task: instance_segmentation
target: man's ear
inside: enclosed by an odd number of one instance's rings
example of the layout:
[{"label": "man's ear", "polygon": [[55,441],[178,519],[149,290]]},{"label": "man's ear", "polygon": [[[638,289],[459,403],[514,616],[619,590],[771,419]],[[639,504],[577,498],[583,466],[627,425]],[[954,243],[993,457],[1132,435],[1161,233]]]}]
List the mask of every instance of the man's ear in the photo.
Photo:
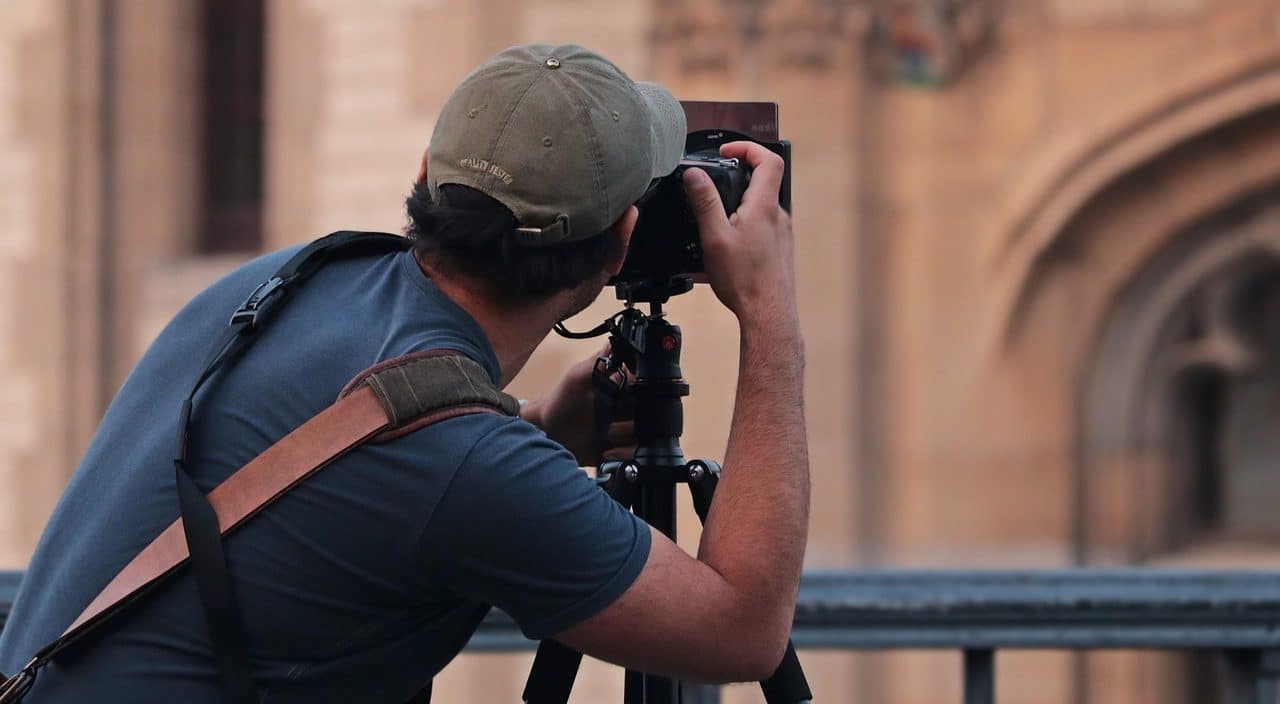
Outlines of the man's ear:
[{"label": "man's ear", "polygon": [[422,157],[420,166],[415,183],[424,183],[426,180],[428,171],[429,153],[429,149],[425,149]]},{"label": "man's ear", "polygon": [[621,238],[621,247],[617,256],[606,262],[606,269],[610,277],[617,275],[620,271],[626,258],[631,236],[638,220],[639,212],[637,206],[633,205],[628,208],[611,229],[614,236]]}]

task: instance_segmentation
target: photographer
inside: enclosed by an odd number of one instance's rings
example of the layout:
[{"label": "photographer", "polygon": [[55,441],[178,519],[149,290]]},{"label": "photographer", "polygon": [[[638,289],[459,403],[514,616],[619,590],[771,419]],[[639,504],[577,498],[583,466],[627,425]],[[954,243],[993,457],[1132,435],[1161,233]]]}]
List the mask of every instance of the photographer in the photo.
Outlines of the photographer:
[{"label": "photographer", "polygon": [[[587,654],[639,670],[700,681],[760,680],[782,659],[793,614],[807,529],[808,473],[802,397],[803,350],[796,309],[790,217],[778,206],[783,160],[757,144],[738,142],[721,149],[754,169],[738,211],[728,217],[708,176],[694,168],[683,176],[687,196],[698,218],[710,287],[741,324],[739,379],[724,470],[695,559],[615,503],[580,471],[592,448],[591,359],[573,367],[547,397],[522,404],[518,419],[483,413],[449,418],[381,444],[362,445],[282,497],[224,540],[254,686],[270,702],[406,702],[461,650],[491,605],[507,611],[531,638],[554,638]],[[443,108],[407,207],[413,251],[335,261],[318,271],[239,361],[196,404],[186,466],[204,493],[330,404],[349,379],[372,364],[426,350],[454,349],[482,366],[498,389],[511,381],[555,324],[584,309],[621,268],[639,212],[634,204],[653,179],[673,172],[684,149],[684,125],[678,102],[657,86],[634,83],[608,61],[578,46],[510,48],[468,75]],[[63,630],[110,579],[176,517],[171,444],[175,409],[231,311],[296,249],[252,261],[200,294],[161,333],[114,400],[41,539],[0,642],[0,671],[12,672]],[[30,702],[217,702],[225,699],[194,578],[185,570],[135,603],[41,673]],[[626,455],[635,438],[625,420],[611,427],[609,456]]]}]

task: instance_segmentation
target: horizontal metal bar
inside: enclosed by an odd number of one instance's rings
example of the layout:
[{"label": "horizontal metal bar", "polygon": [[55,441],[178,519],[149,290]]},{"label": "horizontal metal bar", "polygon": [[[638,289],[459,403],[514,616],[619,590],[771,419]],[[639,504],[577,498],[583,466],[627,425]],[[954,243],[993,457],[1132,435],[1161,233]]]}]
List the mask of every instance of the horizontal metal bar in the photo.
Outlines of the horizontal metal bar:
[{"label": "horizontal metal bar", "polygon": [[[1136,569],[962,572],[891,570],[807,573],[802,583],[793,634],[797,648],[854,649],[1153,649],[1280,648],[1280,572],[1152,570]],[[484,623],[468,647],[477,650],[521,650],[529,647],[508,617],[495,611]]]},{"label": "horizontal metal bar", "polygon": [[1280,572],[1128,569],[1006,572],[891,571],[811,574],[803,583],[797,612],[795,640],[799,647],[873,648],[1048,648],[1067,649],[1132,648],[1174,649],[1236,647],[1273,648],[1280,644]]},{"label": "horizontal metal bar", "polygon": [[[991,649],[1014,648],[1078,649],[1280,649],[1280,572],[1134,569],[1099,570],[989,571],[886,570],[807,573],[802,582],[793,638],[797,648],[864,649]],[[534,648],[506,615],[495,611],[485,620],[468,646],[472,651],[519,651]],[[0,572],[0,624],[7,613],[19,575]]]}]

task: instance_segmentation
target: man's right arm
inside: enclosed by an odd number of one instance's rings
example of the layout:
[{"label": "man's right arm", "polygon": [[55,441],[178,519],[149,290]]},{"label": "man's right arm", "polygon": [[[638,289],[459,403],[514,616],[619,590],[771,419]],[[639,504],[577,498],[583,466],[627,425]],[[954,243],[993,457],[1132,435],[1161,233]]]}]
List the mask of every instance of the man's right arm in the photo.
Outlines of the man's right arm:
[{"label": "man's right arm", "polygon": [[747,681],[767,678],[781,661],[792,623],[807,532],[809,496],[808,462],[802,397],[804,354],[796,311],[792,237],[789,216],[776,204],[783,170],[781,159],[757,144],[737,143],[724,146],[722,154],[743,159],[753,166],[753,180],[738,212],[728,219],[709,177],[693,170],[686,174],[685,187],[698,218],[710,283],[717,296],[738,317],[741,337],[738,387],[724,468],[695,559],[654,529],[648,562],[631,586],[610,606],[555,638],[587,654],[639,670],[700,681]]}]

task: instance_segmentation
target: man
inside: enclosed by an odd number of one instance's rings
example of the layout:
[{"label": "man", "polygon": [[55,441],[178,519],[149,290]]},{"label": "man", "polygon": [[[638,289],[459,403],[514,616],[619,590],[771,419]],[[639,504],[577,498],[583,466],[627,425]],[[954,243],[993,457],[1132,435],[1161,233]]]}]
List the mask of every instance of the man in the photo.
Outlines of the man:
[{"label": "man", "polygon": [[[553,637],[592,656],[654,673],[708,682],[765,679],[782,658],[794,607],[807,527],[808,481],[802,401],[803,350],[796,313],[790,221],[777,203],[783,163],[759,145],[735,143],[722,150],[754,167],[753,181],[738,211],[728,218],[707,175],[690,170],[684,186],[698,216],[711,288],[740,321],[740,374],[723,476],[695,559],[612,502],[577,468],[590,443],[589,361],[572,368],[549,396],[524,404],[519,418],[480,414],[446,420],[384,444],[362,446],[294,489],[226,539],[227,562],[247,634],[254,684],[274,702],[405,702],[458,653],[492,604],[510,613],[530,638]],[[512,379],[555,324],[584,308],[620,268],[638,213],[634,203],[652,179],[672,172],[682,152],[684,123],[678,103],[660,87],[634,83],[608,61],[577,46],[511,48],[479,67],[452,95],[439,118],[408,207],[414,251],[327,264],[283,309],[243,358],[197,400],[187,466],[204,492],[332,402],[348,379],[379,361],[417,351],[448,347],[481,363],[500,388]],[[252,261],[194,298],[163,331],[118,394],[43,535],[0,643],[0,671],[11,672],[64,629],[112,576],[177,515],[170,454],[178,406],[229,313],[296,249]],[[31,702],[218,702],[222,695],[193,578],[187,570],[112,620],[75,652],[41,672]],[[615,453],[633,442],[619,424]]]}]

